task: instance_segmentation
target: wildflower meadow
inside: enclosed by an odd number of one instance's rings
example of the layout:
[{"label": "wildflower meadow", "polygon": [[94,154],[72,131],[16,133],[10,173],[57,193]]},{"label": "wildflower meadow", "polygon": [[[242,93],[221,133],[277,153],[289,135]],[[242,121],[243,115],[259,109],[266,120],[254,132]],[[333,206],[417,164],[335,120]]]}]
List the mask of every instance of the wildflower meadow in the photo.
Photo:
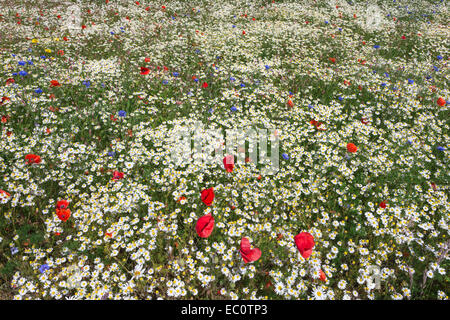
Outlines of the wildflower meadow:
[{"label": "wildflower meadow", "polygon": [[449,13],[445,1],[405,0],[359,1],[329,0],[227,0],[169,1],[86,0],[80,1],[0,0],[0,300],[99,299],[135,300],[397,300],[448,299],[449,291],[449,118]]}]

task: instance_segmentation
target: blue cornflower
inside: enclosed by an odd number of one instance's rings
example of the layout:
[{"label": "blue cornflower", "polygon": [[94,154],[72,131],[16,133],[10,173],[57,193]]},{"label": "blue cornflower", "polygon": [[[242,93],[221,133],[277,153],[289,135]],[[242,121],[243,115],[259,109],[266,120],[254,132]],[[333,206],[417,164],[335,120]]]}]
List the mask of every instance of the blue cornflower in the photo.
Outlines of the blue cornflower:
[{"label": "blue cornflower", "polygon": [[43,55],[39,57],[42,59],[46,59],[46,57],[47,56]]},{"label": "blue cornflower", "polygon": [[18,248],[14,247],[11,247],[10,250],[11,250],[11,254],[13,255],[17,253],[18,253],[19,249],[18,251]]},{"label": "blue cornflower", "polygon": [[232,25],[233,28],[236,28],[236,25]]},{"label": "blue cornflower", "polygon": [[374,45],[373,48],[378,49],[381,47],[378,45]]},{"label": "blue cornflower", "polygon": [[22,70],[22,71],[19,72],[19,75],[24,76],[26,76],[28,73],[27,72]]},{"label": "blue cornflower", "polygon": [[285,153],[283,153],[282,156],[285,160],[288,160],[289,159],[289,155]]},{"label": "blue cornflower", "polygon": [[437,66],[433,66],[433,67],[435,71],[439,71],[438,67]]},{"label": "blue cornflower", "polygon": [[197,78],[195,78],[194,81],[197,82],[200,80]]},{"label": "blue cornflower", "polygon": [[439,146],[436,148],[440,151],[444,151],[446,149],[444,147],[440,146]]},{"label": "blue cornflower", "polygon": [[110,151],[109,153],[108,151],[108,156],[114,157],[116,153],[114,151]]},{"label": "blue cornflower", "polygon": [[414,82],[412,79],[408,79],[408,83],[411,84],[415,83]]},{"label": "blue cornflower", "polygon": [[110,34],[113,35],[114,35],[114,32],[111,31]]},{"label": "blue cornflower", "polygon": [[266,70],[269,70],[270,68],[270,66],[269,65],[265,65]]},{"label": "blue cornflower", "polygon": [[208,110],[212,115],[213,111],[213,108],[211,108]]},{"label": "blue cornflower", "polygon": [[43,90],[39,88],[35,90],[36,91],[34,92],[39,94],[43,92]]},{"label": "blue cornflower", "polygon": [[444,58],[440,55],[438,55],[437,58],[438,60],[442,60]]},{"label": "blue cornflower", "polygon": [[245,84],[243,83],[240,84],[241,87],[245,87]]},{"label": "blue cornflower", "polygon": [[386,85],[386,83],[382,83],[381,86],[381,87],[385,87]]},{"label": "blue cornflower", "polygon": [[121,110],[118,112],[118,115],[121,117],[125,117],[127,113],[125,112],[127,111]]},{"label": "blue cornflower", "polygon": [[343,99],[340,95],[338,98],[341,102]]},{"label": "blue cornflower", "polygon": [[40,266],[39,269],[40,272],[43,273],[47,270],[51,269],[50,268],[47,264],[44,264]]},{"label": "blue cornflower", "polygon": [[33,62],[30,60],[27,61],[29,65],[33,65]]},{"label": "blue cornflower", "polygon": [[325,24],[328,24],[329,22],[325,20]]},{"label": "blue cornflower", "polygon": [[165,85],[169,83],[168,82],[167,80],[163,80],[163,82],[161,82]]},{"label": "blue cornflower", "polygon": [[232,105],[231,110],[233,112],[237,111],[237,109],[234,105],[233,107]]},{"label": "blue cornflower", "polygon": [[173,72],[173,76],[176,77],[180,76],[179,75],[179,73],[177,72]]},{"label": "blue cornflower", "polygon": [[17,76],[18,74],[19,73],[16,72],[12,73],[12,76]]},{"label": "blue cornflower", "polygon": [[82,84],[86,86],[86,88],[89,88],[91,85],[90,81],[88,80],[85,81],[84,80]]},{"label": "blue cornflower", "polygon": [[389,74],[388,73],[384,73],[385,76],[389,78]]},{"label": "blue cornflower", "polygon": [[307,106],[311,109],[315,108],[314,107],[314,106],[310,104]]},{"label": "blue cornflower", "polygon": [[23,66],[27,63],[24,61],[19,61],[18,64],[22,66]]},{"label": "blue cornflower", "polygon": [[235,78],[234,77],[230,77],[230,81],[235,81]]}]

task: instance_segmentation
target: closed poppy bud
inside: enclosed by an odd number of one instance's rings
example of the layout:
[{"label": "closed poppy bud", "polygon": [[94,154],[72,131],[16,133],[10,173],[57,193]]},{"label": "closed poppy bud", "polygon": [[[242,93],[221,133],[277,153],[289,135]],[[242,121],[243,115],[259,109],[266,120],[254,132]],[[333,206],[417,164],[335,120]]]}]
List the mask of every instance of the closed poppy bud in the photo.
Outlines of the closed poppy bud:
[{"label": "closed poppy bud", "polygon": [[334,58],[329,58],[329,60],[333,63],[337,62],[336,61],[336,59]]},{"label": "closed poppy bud", "polygon": [[214,193],[213,188],[208,188],[210,189],[204,189],[201,193],[201,199],[204,204],[208,206],[210,206],[212,203],[214,199]]},{"label": "closed poppy bud", "polygon": [[302,232],[294,237],[294,240],[296,244],[297,248],[301,254],[303,258],[307,259],[311,256],[313,248],[315,245],[314,239],[313,237],[310,233],[306,232]]},{"label": "closed poppy bud", "polygon": [[198,219],[196,226],[196,231],[199,237],[206,238],[210,236],[213,230],[214,226],[214,219],[211,215],[207,214],[209,215],[205,215]]},{"label": "closed poppy bud", "polygon": [[240,252],[243,259],[245,263],[252,262],[258,260],[261,256],[261,250],[258,248],[251,249],[250,241],[245,237],[241,239],[240,248]]},{"label": "closed poppy bud", "polygon": [[232,155],[228,155],[223,158],[224,169],[225,168],[227,172],[231,173],[233,171],[234,165],[234,156]]},{"label": "closed poppy bud", "polygon": [[446,102],[441,96],[437,101],[437,104],[442,107],[443,106],[447,103]]},{"label": "closed poppy bud", "polygon": [[208,86],[208,85],[205,81],[202,85],[203,88],[207,88]]},{"label": "closed poppy bud", "polygon": [[356,145],[352,143],[348,143],[347,146],[347,151],[353,153],[354,153],[358,150],[357,149]]}]

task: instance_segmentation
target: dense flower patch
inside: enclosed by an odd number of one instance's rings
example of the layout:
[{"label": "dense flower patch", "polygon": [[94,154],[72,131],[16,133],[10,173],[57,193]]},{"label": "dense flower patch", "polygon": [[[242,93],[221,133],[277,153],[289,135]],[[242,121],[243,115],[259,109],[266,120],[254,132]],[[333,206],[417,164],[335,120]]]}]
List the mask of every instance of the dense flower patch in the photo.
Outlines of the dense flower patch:
[{"label": "dense flower patch", "polygon": [[[449,256],[449,168],[448,9],[439,1],[385,1],[367,11],[366,1],[203,1],[195,7],[187,1],[106,1],[83,1],[78,8],[55,1],[17,1],[16,6],[0,8],[0,119],[0,299],[447,299]],[[240,136],[246,130],[270,129],[279,140],[279,169],[274,172],[265,171],[271,160],[230,145],[229,136],[212,134],[232,129]],[[187,128],[196,128],[190,133],[203,142],[203,149],[178,158],[179,146],[175,140]],[[205,154],[221,154],[215,161],[206,161]]]}]

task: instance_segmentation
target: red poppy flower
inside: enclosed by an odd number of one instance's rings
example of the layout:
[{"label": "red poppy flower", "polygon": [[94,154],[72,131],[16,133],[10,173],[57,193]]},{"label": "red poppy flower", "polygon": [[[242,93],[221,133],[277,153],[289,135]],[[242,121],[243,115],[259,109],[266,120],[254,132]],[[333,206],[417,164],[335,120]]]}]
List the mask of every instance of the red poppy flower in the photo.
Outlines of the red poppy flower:
[{"label": "red poppy flower", "polygon": [[225,168],[228,173],[232,172],[234,167],[234,156],[232,155],[228,155],[223,158],[223,163]]},{"label": "red poppy flower", "polygon": [[352,143],[348,143],[347,146],[347,151],[353,153],[354,153],[358,150],[357,149],[356,145]]},{"label": "red poppy flower", "polygon": [[437,104],[442,107],[443,106],[446,104],[445,98],[444,100],[441,96],[437,101]]},{"label": "red poppy flower", "polygon": [[310,233],[306,232],[302,232],[294,237],[294,240],[296,244],[297,248],[301,254],[303,258],[307,259],[311,256],[313,248],[315,244],[313,236]]},{"label": "red poppy flower", "polygon": [[145,62],[150,62],[150,58],[146,57],[145,60]]},{"label": "red poppy flower", "polygon": [[214,226],[214,218],[209,214],[208,214],[199,218],[196,225],[196,231],[199,237],[206,238],[210,236],[213,230]]},{"label": "red poppy flower", "polygon": [[293,107],[294,106],[294,102],[293,104],[292,100],[288,100],[287,105],[288,103],[289,107]]},{"label": "red poppy flower", "polygon": [[404,40],[406,39],[406,36],[403,35],[401,38]]},{"label": "red poppy flower", "polygon": [[261,250],[258,248],[251,249],[250,241],[245,237],[241,239],[240,248],[240,252],[245,263],[246,263],[258,260],[261,256]]},{"label": "red poppy flower", "polygon": [[205,81],[202,85],[203,88],[207,88],[208,86],[208,85]]},{"label": "red poppy flower", "polygon": [[37,164],[41,162],[41,157],[37,155],[33,154],[29,154],[25,156],[25,160],[27,160],[27,164],[30,164],[37,163]]},{"label": "red poppy flower", "polygon": [[437,189],[437,188],[436,184],[432,182],[431,185],[434,191],[438,190]]},{"label": "red poppy flower", "polygon": [[146,75],[150,73],[150,69],[145,67],[141,67],[141,69],[140,74],[142,75]]},{"label": "red poppy flower", "polygon": [[4,196],[8,197],[8,199],[11,195],[7,192],[1,189],[0,190],[0,198]]},{"label": "red poppy flower", "polygon": [[59,219],[63,221],[67,221],[69,218],[71,214],[71,213],[70,209],[56,209],[56,213]]},{"label": "red poppy flower", "polygon": [[51,79],[50,84],[51,82],[50,87],[57,87],[61,86],[60,83],[56,80],[52,80]]},{"label": "red poppy flower", "polygon": [[245,31],[242,31],[242,34],[245,35],[246,34]]},{"label": "red poppy flower", "polygon": [[214,199],[214,192],[212,187],[208,189],[204,189],[201,193],[201,199],[204,204],[208,206],[210,206],[212,203]]},{"label": "red poppy flower", "polygon": [[321,269],[320,272],[320,280],[324,282],[326,282],[327,279],[325,274]]},{"label": "red poppy flower", "polygon": [[70,203],[66,200],[59,200],[56,205],[56,208],[59,209],[64,209],[68,208],[69,204]]},{"label": "red poppy flower", "polygon": [[112,180],[118,180],[123,179],[124,175],[124,173],[122,172],[117,171],[113,171],[113,175]]},{"label": "red poppy flower", "polygon": [[385,201],[383,201],[378,205],[382,208],[385,209],[386,208],[386,204]]},{"label": "red poppy flower", "polygon": [[3,96],[1,100],[0,105],[1,105],[6,101],[10,101],[10,98],[9,98],[5,96]]},{"label": "red poppy flower", "polygon": [[6,80],[6,85],[10,84],[15,82],[16,81],[12,78],[10,78]]}]

